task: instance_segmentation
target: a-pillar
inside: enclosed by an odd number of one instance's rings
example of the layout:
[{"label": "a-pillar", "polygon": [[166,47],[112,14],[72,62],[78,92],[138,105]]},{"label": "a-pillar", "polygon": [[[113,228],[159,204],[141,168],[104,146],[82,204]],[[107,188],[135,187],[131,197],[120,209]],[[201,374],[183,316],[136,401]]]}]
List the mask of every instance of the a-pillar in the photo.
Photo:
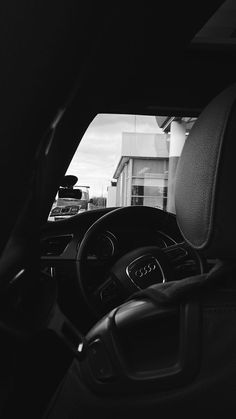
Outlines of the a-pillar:
[{"label": "a-pillar", "polygon": [[185,142],[186,136],[186,123],[182,121],[172,121],[170,129],[170,141],[169,158],[168,181],[168,190],[167,207],[167,211],[170,212],[175,213],[175,196],[174,198],[175,190],[175,185],[176,173],[178,161],[182,151]]}]

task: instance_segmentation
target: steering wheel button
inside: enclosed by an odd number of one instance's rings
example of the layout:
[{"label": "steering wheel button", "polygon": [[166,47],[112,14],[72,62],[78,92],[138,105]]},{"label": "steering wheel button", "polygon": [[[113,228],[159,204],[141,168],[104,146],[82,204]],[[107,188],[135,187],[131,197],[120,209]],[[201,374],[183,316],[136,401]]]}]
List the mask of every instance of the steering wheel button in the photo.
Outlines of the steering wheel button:
[{"label": "steering wheel button", "polygon": [[106,352],[103,344],[101,340],[97,339],[91,343],[88,348],[88,357],[90,366],[93,374],[95,378],[102,381],[107,380],[113,377],[114,375],[111,363]]},{"label": "steering wheel button", "polygon": [[103,288],[100,291],[100,300],[104,303],[109,302],[112,300],[117,299],[118,295],[118,291],[117,284],[113,281],[108,282],[110,283],[105,284]]}]

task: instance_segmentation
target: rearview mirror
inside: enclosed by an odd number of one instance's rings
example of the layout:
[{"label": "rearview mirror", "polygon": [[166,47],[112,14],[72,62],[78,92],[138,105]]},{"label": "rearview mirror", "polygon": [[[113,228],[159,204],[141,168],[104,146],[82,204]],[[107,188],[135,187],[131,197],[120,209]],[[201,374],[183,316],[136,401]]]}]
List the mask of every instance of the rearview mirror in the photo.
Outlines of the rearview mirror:
[{"label": "rearview mirror", "polygon": [[73,189],[73,186],[77,183],[78,179],[76,176],[72,175],[65,175],[61,181],[60,184],[60,186],[64,188],[68,188]]},{"label": "rearview mirror", "polygon": [[77,200],[81,199],[82,195],[82,191],[79,189],[60,188],[59,188],[58,195],[59,198],[68,198],[77,199]]},{"label": "rearview mirror", "polygon": [[61,184],[58,193],[58,197],[61,198],[70,198],[79,200],[82,196],[82,192],[79,188],[73,189],[74,185],[77,183],[78,179],[76,176],[72,175],[65,175],[61,182]]}]

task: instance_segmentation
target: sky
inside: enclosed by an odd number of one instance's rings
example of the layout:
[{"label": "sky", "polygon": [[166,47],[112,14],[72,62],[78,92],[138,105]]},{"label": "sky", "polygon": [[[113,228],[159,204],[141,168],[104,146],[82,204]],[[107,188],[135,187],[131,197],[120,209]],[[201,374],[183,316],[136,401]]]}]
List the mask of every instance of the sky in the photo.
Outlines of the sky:
[{"label": "sky", "polygon": [[94,119],[85,133],[77,149],[66,174],[72,174],[78,177],[77,185],[86,185],[90,186],[90,197],[97,196],[107,196],[107,188],[110,184],[121,155],[121,150],[122,132],[129,132],[162,133],[158,126],[155,117],[151,116],[120,115],[108,114],[99,114]]}]

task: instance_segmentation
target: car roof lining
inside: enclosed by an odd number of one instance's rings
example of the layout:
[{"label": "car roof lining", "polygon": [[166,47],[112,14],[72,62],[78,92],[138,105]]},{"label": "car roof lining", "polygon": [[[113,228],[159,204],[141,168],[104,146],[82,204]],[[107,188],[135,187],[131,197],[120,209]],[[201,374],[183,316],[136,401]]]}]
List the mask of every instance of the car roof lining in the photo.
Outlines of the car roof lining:
[{"label": "car roof lining", "polygon": [[[158,3],[158,15],[151,7],[115,4],[110,5],[93,4],[93,14],[89,4],[75,1],[58,0],[48,3],[46,11],[44,4],[40,2],[36,5],[29,1],[22,4],[15,0],[10,3],[4,0],[1,4],[0,29],[1,55],[0,79],[2,108],[1,137],[0,151],[2,158],[0,169],[0,177],[7,180],[3,183],[1,193],[8,205],[0,207],[1,230],[0,250],[4,247],[15,224],[20,211],[32,188],[32,178],[36,169],[36,153],[40,143],[59,110],[63,109],[71,92],[75,92],[78,103],[77,113],[73,110],[71,117],[78,125],[78,131],[83,132],[91,116],[101,112],[109,112],[153,114],[185,114],[197,115],[207,101],[235,79],[236,69],[234,54],[224,51],[219,56],[211,50],[211,59],[203,50],[189,49],[190,41],[216,9],[222,4],[222,0],[194,2],[190,10],[188,1],[173,3],[170,11],[167,2]],[[67,145],[67,156],[73,154],[74,143],[73,130],[63,134]],[[21,185],[12,193],[10,186],[17,184]],[[45,200],[49,206],[48,193],[45,193]],[[216,65],[219,70],[216,75],[213,70]]]},{"label": "car roof lining", "polygon": [[228,45],[232,46],[236,45],[236,4],[234,0],[226,0],[215,12],[210,18],[196,34],[193,39],[191,43],[204,44]]}]

